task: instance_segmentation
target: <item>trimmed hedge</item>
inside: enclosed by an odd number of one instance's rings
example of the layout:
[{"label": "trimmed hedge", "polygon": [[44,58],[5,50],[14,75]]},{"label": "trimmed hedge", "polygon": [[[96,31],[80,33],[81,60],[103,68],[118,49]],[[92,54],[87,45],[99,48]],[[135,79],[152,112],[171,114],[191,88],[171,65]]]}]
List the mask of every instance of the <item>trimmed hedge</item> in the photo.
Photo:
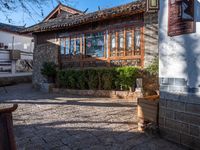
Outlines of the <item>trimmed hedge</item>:
[{"label": "trimmed hedge", "polygon": [[115,68],[95,69],[74,70],[71,69],[67,70],[62,70],[58,71],[57,78],[57,82],[60,87],[72,89],[79,89],[106,90],[128,90],[133,87],[135,86],[135,82],[137,77],[139,76],[140,72],[139,68],[135,67],[119,67]]}]

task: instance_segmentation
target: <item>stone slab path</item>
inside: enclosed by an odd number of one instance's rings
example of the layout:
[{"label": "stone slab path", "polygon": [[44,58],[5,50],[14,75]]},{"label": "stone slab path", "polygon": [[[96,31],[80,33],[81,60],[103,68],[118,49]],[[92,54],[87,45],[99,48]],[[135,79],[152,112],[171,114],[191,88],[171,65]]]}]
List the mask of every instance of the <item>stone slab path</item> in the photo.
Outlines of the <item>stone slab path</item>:
[{"label": "stone slab path", "polygon": [[158,137],[137,132],[136,111],[136,104],[134,103],[126,102],[122,100],[102,98],[83,98],[75,96],[71,96],[51,94],[44,93],[33,90],[30,84],[21,84],[19,85],[7,87],[8,93],[5,93],[3,89],[0,89],[0,102],[13,103],[19,103],[19,108],[13,113],[14,125],[14,129],[18,150],[182,150],[183,148],[177,145],[164,140]]}]

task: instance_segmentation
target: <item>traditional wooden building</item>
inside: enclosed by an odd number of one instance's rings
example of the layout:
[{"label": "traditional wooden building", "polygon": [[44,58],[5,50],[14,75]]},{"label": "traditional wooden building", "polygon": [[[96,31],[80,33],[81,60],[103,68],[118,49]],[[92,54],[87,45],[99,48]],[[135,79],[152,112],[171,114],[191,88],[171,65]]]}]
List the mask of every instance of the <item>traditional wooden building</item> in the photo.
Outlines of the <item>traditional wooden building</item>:
[{"label": "traditional wooden building", "polygon": [[53,61],[61,66],[61,68],[77,68],[100,67],[125,66],[135,66],[146,67],[158,54],[158,21],[157,12],[146,12],[146,0],[141,0],[116,7],[97,11],[96,12],[88,13],[82,12],[73,8],[60,4],[40,23],[23,30],[23,33],[32,32],[35,38],[34,65],[33,82],[37,84],[43,82],[44,80],[40,73],[41,67],[44,61]]}]

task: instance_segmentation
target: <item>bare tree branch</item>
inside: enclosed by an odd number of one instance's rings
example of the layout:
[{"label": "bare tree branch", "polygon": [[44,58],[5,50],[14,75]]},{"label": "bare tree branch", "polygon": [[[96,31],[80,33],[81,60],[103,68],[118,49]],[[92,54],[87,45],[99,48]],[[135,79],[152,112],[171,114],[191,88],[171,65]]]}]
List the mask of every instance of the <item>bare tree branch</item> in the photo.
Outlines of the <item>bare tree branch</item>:
[{"label": "bare tree branch", "polygon": [[23,12],[23,14],[27,14],[36,24],[38,21],[39,20],[35,18],[44,18],[44,7],[50,5],[52,5],[54,8],[54,2],[61,3],[69,4],[72,3],[72,0],[0,0],[0,11],[4,16],[9,23],[12,21],[12,20],[9,14],[19,11],[19,10]]}]

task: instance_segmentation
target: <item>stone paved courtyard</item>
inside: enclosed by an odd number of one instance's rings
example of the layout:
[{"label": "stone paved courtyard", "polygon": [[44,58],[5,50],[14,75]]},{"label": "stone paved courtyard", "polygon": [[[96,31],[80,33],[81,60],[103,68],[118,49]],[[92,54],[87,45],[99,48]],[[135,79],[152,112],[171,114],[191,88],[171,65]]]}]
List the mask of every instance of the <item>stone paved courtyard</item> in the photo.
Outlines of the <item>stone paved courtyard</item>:
[{"label": "stone paved courtyard", "polygon": [[87,149],[96,150],[180,150],[184,149],[177,145],[164,140],[158,137],[137,132],[136,113],[136,104],[121,100],[101,98],[82,98],[74,96],[68,96],[52,94],[48,94],[36,91],[32,89],[30,84],[23,84],[19,85],[13,86],[7,88],[8,92],[7,94],[0,88],[0,101],[11,103],[15,102],[19,103],[19,107],[13,115],[14,123],[14,128],[18,150],[89,150]]}]

